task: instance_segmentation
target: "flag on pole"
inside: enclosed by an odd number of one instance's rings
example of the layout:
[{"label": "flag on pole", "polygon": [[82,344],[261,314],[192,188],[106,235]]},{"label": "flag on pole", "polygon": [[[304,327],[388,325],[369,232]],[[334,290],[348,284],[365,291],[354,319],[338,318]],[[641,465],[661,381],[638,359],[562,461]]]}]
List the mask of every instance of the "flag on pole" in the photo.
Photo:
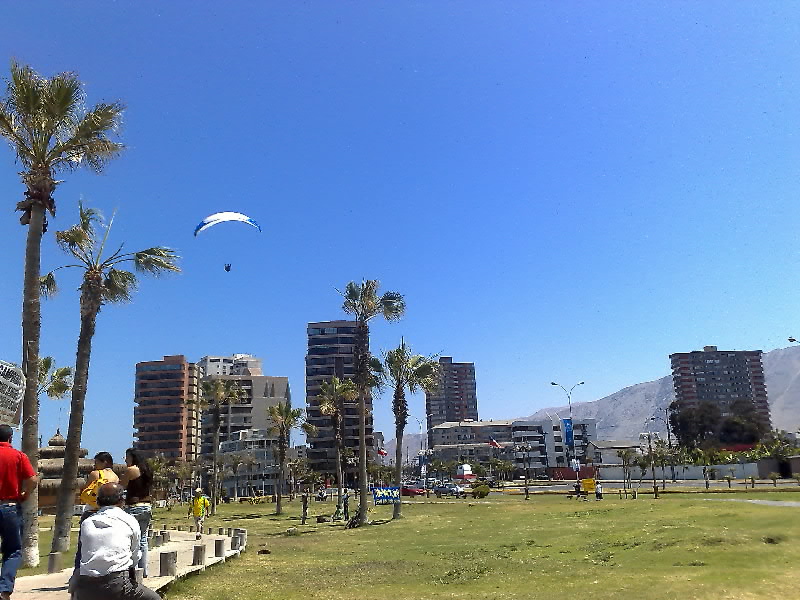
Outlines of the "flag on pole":
[{"label": "flag on pole", "polygon": [[388,455],[388,452],[381,448],[382,449],[378,449],[378,454],[383,457]]},{"label": "flag on pole", "polygon": [[494,438],[490,438],[490,440],[488,443],[489,446],[495,448],[501,448],[501,446]]}]

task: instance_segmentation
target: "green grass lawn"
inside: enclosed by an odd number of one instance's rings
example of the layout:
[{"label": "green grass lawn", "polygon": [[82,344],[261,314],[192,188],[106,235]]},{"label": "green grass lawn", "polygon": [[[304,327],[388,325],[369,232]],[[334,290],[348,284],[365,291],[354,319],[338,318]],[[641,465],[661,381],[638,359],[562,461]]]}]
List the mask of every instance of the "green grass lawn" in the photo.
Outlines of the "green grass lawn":
[{"label": "green grass lawn", "polygon": [[[320,524],[298,525],[299,501],[287,504],[287,515],[278,518],[271,514],[274,506],[226,505],[208,525],[245,526],[249,532],[249,550],[237,559],[174,585],[165,593],[168,600],[371,599],[411,598],[552,599],[571,597],[612,599],[765,599],[794,597],[800,578],[795,566],[800,558],[800,514],[797,508],[704,500],[701,495],[671,495],[656,501],[649,496],[635,501],[610,498],[601,502],[580,502],[557,496],[538,496],[527,502],[517,496],[493,496],[484,501],[433,502],[404,505],[405,519],[387,523],[391,508],[378,506],[370,515],[378,524],[346,532],[340,525]],[[331,504],[312,503],[312,514],[333,510]],[[794,499],[795,495],[769,494],[769,499]],[[300,535],[286,536],[286,528],[298,526]],[[182,510],[177,507],[171,522],[181,522]],[[271,554],[256,554],[264,546]]]},{"label": "green grass lawn", "polygon": [[[18,572],[18,577],[41,574],[47,572],[48,560],[48,555],[51,549],[52,539],[52,532],[48,529],[53,525],[54,519],[53,515],[40,516],[39,523],[40,529],[46,529],[48,530],[39,532],[39,545],[40,565],[34,568],[21,568]],[[77,532],[72,532],[70,538],[70,547],[66,555],[62,560],[62,565],[65,568],[74,562],[74,555],[77,542]],[[73,527],[77,527],[78,519],[76,516],[72,521]]]}]

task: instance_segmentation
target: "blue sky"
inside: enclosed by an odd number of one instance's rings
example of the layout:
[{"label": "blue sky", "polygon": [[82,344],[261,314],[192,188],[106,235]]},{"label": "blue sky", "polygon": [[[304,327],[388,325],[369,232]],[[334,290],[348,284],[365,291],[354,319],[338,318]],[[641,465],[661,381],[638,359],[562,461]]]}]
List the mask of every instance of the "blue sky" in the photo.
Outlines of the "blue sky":
[{"label": "blue sky", "polygon": [[[128,106],[121,138],[129,149],[102,174],[66,174],[57,194],[59,213],[51,232],[73,223],[79,199],[116,217],[114,237],[132,249],[158,244],[174,246],[183,257],[181,275],[143,282],[133,305],[105,307],[100,314],[90,376],[84,446],[120,455],[131,439],[134,364],[169,354],[203,355],[248,352],[264,358],[267,374],[289,376],[296,402],[302,405],[306,322],[343,317],[335,288],[355,279],[376,278],[407,296],[408,314],[402,322],[373,324],[373,349],[388,349],[404,336],[415,350],[476,362],[480,417],[511,418],[563,400],[549,382],[585,382],[574,398],[594,400],[628,385],[667,374],[669,353],[715,344],[725,348],[770,350],[800,332],[796,307],[798,205],[800,20],[794,3],[310,2],[177,3],[48,2],[14,4],[0,39],[0,57],[28,63],[44,75],[74,69],[85,83],[89,103],[120,99]],[[0,359],[18,361],[24,234],[12,209],[23,193],[11,151],[0,149],[0,192],[7,209],[0,223]],[[42,352],[72,364],[78,330],[77,281],[66,278],[60,296],[44,305]],[[243,226],[218,227],[195,240],[191,230],[202,217],[218,210],[244,211],[263,224],[261,236]],[[58,422],[58,404],[44,402],[41,434],[49,438]],[[389,440],[393,429],[387,397],[377,403],[376,421]],[[50,234],[43,245],[43,270],[63,263]],[[424,416],[423,398],[412,399],[412,414]]]}]

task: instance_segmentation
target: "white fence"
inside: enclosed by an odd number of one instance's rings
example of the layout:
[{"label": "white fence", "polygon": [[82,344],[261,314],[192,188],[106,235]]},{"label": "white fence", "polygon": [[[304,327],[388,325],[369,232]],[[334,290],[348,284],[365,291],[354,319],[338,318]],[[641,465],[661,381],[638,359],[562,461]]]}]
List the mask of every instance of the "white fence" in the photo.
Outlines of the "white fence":
[{"label": "white fence", "polygon": [[[759,478],[758,463],[740,463],[722,465],[711,465],[707,467],[710,479],[721,479],[727,476],[731,476],[737,479],[753,477]],[[675,478],[683,480],[703,480],[703,466],[691,465],[675,465]],[[599,478],[606,480],[622,480],[624,476],[623,468],[619,466],[601,466],[599,470]],[[656,479],[661,480],[665,477],[668,481],[672,479],[672,472],[671,467],[667,466],[663,474],[660,466],[655,466]],[[629,467],[629,475],[632,481],[639,481],[642,470],[636,465]],[[643,478],[648,479],[652,477],[651,471],[648,466]]]}]

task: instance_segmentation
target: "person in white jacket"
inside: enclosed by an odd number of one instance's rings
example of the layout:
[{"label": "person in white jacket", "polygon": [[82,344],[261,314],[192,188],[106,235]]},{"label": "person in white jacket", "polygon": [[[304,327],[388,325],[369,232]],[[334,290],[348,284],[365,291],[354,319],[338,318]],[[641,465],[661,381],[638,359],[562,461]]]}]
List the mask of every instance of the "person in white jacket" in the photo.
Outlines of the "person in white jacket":
[{"label": "person in white jacket", "polygon": [[98,511],[84,520],[80,528],[81,551],[79,567],[79,576],[76,589],[77,600],[160,600],[160,595],[135,581],[134,566],[138,560],[141,531],[136,519],[123,510],[125,490],[120,483],[106,483],[99,488],[97,496]]}]

